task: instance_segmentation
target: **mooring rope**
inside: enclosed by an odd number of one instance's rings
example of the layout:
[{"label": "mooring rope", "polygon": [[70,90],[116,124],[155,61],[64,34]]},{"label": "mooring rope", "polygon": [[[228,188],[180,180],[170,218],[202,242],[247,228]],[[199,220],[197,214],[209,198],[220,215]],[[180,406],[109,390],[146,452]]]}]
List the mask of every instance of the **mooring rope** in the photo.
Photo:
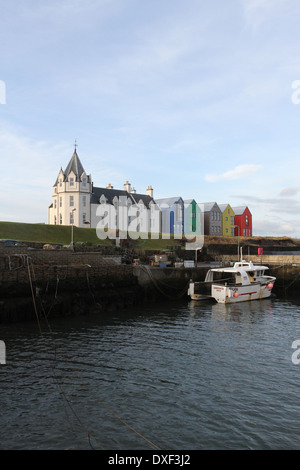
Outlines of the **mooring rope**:
[{"label": "mooring rope", "polygon": [[[158,282],[153,276],[151,272],[151,270],[149,266],[141,265],[143,266],[140,266],[148,275],[150,279],[161,294],[170,299],[179,298],[183,296],[187,291],[189,284],[189,280],[186,286],[180,291],[176,294],[171,295],[161,289]],[[170,286],[160,281],[160,283],[165,285],[166,287],[170,288],[177,289],[176,287],[172,286]]]},{"label": "mooring rope", "polygon": [[[56,375],[54,367],[50,365],[52,373],[53,379],[65,401],[76,418],[81,426],[86,432],[88,436],[90,443],[90,438],[103,450],[105,449],[98,441],[95,436],[91,433],[87,427],[83,422],[75,410],[62,387]],[[124,425],[156,449],[160,450],[160,448],[140,433],[120,417],[95,395],[90,388],[85,385],[86,390],[90,393],[95,397],[97,402],[99,403],[117,419]],[[32,279],[31,269],[32,267],[34,278],[35,276],[34,269],[32,261],[28,256],[24,265],[28,264],[27,265],[28,275],[31,291],[34,309],[37,321],[40,334],[43,339],[43,335],[40,320],[37,308]],[[49,312],[47,316],[41,302],[41,309],[43,313],[50,332],[53,333],[50,325],[48,320]],[[87,277],[87,281],[91,292],[89,281],[88,275]],[[48,355],[49,353],[45,345],[45,351]],[[55,358],[56,356],[56,346],[54,341],[55,351]],[[56,293],[57,293],[58,282],[57,280]],[[76,386],[72,381],[71,385]],[[77,376],[78,380],[79,378],[78,374]]]},{"label": "mooring rope", "polygon": [[[76,412],[74,408],[71,404],[66,394],[62,388],[56,376],[54,368],[50,365],[52,373],[53,379],[61,394],[64,398],[69,407],[76,418],[82,427],[87,433],[88,437],[93,439],[96,444],[104,451],[104,448],[97,440],[85,425]],[[27,257],[27,267],[29,280],[31,291],[33,303],[35,313],[41,338],[43,338],[43,335],[37,308],[35,298],[33,286],[30,266],[29,257]],[[45,316],[48,326],[51,332],[50,326],[47,320],[47,316]],[[44,345],[46,354],[50,354],[45,346]]]}]

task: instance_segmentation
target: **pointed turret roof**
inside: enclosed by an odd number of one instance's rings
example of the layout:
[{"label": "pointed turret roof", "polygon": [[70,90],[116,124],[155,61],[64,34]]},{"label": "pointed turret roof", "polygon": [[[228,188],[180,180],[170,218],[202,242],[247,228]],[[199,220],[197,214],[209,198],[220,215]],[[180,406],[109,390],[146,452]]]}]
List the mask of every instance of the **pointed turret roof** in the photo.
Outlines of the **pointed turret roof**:
[{"label": "pointed turret roof", "polygon": [[[78,156],[76,148],[77,145],[75,143],[75,147],[74,152],[64,172],[62,168],[61,169],[59,173],[60,174],[63,173],[63,181],[67,181],[68,177],[72,171],[75,175],[76,179],[76,181],[80,181],[82,174],[86,172],[85,171],[81,162]],[[58,183],[59,174],[58,176],[54,185],[55,187]],[[87,175],[88,180],[90,183],[90,175]]]},{"label": "pointed turret roof", "polygon": [[64,172],[64,177],[67,178],[72,171],[75,174],[77,182],[79,180],[81,176],[85,171],[79,158],[75,147],[74,153],[73,154]]}]

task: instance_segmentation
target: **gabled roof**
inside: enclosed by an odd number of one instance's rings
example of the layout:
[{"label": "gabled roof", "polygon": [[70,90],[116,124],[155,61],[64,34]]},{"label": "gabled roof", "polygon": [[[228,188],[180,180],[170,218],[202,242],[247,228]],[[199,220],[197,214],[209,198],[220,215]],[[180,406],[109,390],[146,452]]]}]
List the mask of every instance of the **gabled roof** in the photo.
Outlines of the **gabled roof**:
[{"label": "gabled roof", "polygon": [[94,187],[91,200],[91,203],[95,204],[99,204],[99,200],[102,195],[106,198],[106,204],[113,204],[114,198],[117,197],[118,199],[122,196],[130,199],[133,204],[138,204],[141,199],[146,207],[150,207],[150,202],[154,202],[153,198],[147,195],[134,193],[130,193],[125,190],[119,190],[111,188],[106,188]]},{"label": "gabled roof", "polygon": [[237,206],[239,207],[234,207],[232,208],[235,213],[235,215],[242,215],[248,207],[246,206]]},{"label": "gabled roof", "polygon": [[118,197],[122,196],[127,198],[130,197],[133,204],[135,202],[131,196],[131,194],[124,190],[121,190],[97,187],[93,187],[93,191],[91,199],[91,203],[98,204],[100,198],[103,194],[106,199],[107,204],[113,204],[113,201],[115,197],[120,198]]},{"label": "gabled roof", "polygon": [[215,202],[206,202],[201,204],[204,208],[204,212],[208,212],[212,210],[212,208],[216,205],[218,207],[219,207],[217,203]]},{"label": "gabled roof", "polygon": [[130,195],[135,201],[137,205],[141,199],[143,203],[146,207],[150,208],[150,203],[153,202],[153,203],[155,202],[153,198],[151,196],[142,194],[134,193],[130,193]]},{"label": "gabled roof", "polygon": [[169,207],[171,207],[176,203],[180,202],[183,203],[183,199],[180,197],[172,197],[168,198],[156,199],[155,201],[158,206],[165,204]]},{"label": "gabled roof", "polygon": [[231,204],[218,204],[219,207],[222,212],[224,212],[224,210],[229,206],[233,211],[233,208],[229,205]]},{"label": "gabled roof", "polygon": [[187,199],[189,200],[184,200],[185,205],[186,204],[190,204],[194,202],[197,202],[193,199]]}]

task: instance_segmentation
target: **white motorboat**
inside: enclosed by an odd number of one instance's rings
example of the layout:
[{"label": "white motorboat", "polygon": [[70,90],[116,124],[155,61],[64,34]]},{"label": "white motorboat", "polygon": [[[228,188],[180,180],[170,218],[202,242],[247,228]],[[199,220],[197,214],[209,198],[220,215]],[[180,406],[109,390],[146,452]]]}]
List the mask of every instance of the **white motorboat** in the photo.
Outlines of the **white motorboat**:
[{"label": "white motorboat", "polygon": [[188,294],[192,300],[200,300],[209,298],[213,298],[219,303],[232,303],[266,298],[270,297],[276,278],[272,276],[265,275],[265,271],[269,269],[267,266],[259,265],[255,265],[250,261],[236,261],[232,267],[227,267],[213,268],[208,271],[203,282],[194,282],[191,280],[189,285]]}]

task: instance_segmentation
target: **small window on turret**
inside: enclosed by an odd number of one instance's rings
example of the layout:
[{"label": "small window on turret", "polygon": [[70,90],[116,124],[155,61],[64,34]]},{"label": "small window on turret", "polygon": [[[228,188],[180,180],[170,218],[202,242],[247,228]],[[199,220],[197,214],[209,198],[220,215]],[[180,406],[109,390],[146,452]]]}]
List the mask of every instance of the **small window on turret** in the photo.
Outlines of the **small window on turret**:
[{"label": "small window on turret", "polygon": [[74,179],[72,176],[70,179],[70,186],[74,186]]},{"label": "small window on turret", "polygon": [[86,177],[83,177],[82,180],[82,186],[86,186]]}]

